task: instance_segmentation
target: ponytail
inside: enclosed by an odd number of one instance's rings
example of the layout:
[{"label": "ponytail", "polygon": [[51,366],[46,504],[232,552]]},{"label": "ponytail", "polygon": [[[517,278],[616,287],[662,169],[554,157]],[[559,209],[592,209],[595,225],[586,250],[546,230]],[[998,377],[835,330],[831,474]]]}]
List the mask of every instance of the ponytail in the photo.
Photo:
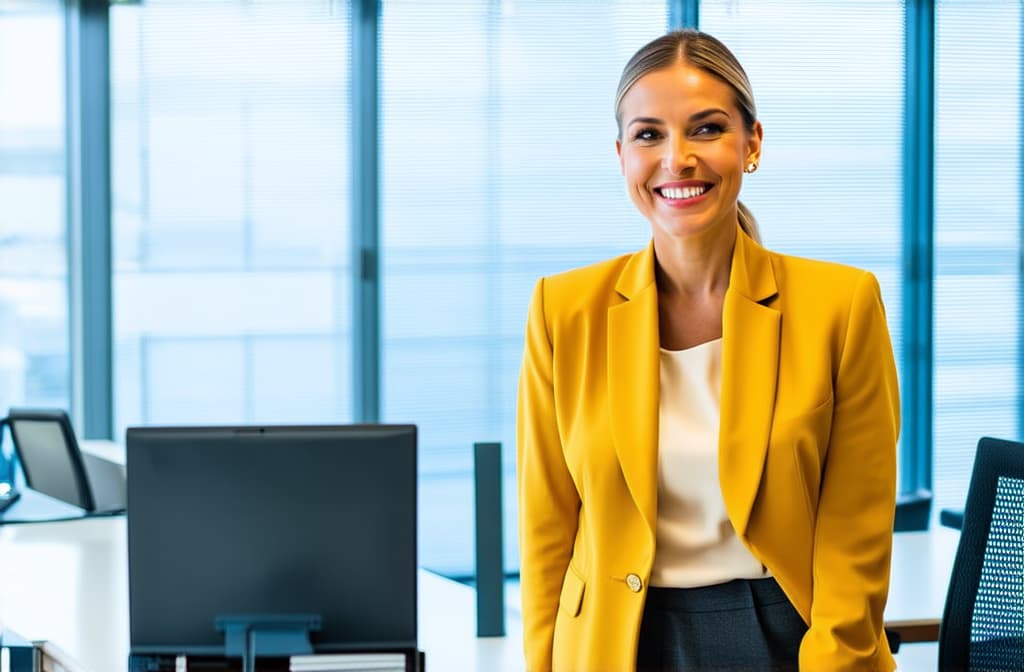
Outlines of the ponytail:
[{"label": "ponytail", "polygon": [[739,225],[744,232],[757,243],[761,245],[762,241],[756,219],[752,213],[741,201],[737,201]]}]

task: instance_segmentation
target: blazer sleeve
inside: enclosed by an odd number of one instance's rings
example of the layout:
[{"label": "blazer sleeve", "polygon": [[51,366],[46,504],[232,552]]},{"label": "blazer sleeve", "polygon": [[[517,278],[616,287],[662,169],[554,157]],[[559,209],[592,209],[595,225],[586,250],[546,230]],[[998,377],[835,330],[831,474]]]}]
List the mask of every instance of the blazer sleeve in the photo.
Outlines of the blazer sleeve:
[{"label": "blazer sleeve", "polygon": [[865,272],[854,291],[834,386],[833,422],[824,464],[817,513],[812,561],[813,578],[810,626],[800,648],[800,670],[875,670],[891,668],[891,660],[884,648],[883,615],[888,591],[896,488],[896,445],[899,429],[899,399],[896,369],[878,284],[873,275]]},{"label": "blazer sleeve", "polygon": [[527,669],[531,672],[546,672],[551,669],[553,635],[561,588],[570,559],[577,530],[580,499],[564,457],[557,424],[553,366],[554,354],[545,313],[543,279],[535,287],[530,307],[525,340],[525,349],[519,383],[517,417],[517,460],[522,612]]}]

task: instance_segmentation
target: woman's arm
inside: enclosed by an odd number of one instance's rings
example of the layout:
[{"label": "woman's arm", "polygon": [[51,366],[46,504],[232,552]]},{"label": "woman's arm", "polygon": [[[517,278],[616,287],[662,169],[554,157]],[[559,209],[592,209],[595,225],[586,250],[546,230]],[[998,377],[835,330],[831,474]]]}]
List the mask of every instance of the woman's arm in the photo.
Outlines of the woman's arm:
[{"label": "woman's arm", "polygon": [[564,458],[556,420],[553,372],[553,349],[544,309],[544,279],[535,288],[529,312],[524,355],[519,384],[517,424],[517,456],[522,608],[527,669],[533,672],[545,672],[551,669],[553,633],[562,583],[568,566],[577,529],[580,500]]},{"label": "woman's arm", "polygon": [[811,624],[800,650],[800,670],[864,670],[891,669],[891,660],[879,658],[883,629],[883,615],[888,591],[895,502],[896,444],[899,428],[899,398],[896,370],[878,283],[871,273],[865,273],[855,289],[834,387],[835,404],[829,445],[823,468],[814,539]]}]

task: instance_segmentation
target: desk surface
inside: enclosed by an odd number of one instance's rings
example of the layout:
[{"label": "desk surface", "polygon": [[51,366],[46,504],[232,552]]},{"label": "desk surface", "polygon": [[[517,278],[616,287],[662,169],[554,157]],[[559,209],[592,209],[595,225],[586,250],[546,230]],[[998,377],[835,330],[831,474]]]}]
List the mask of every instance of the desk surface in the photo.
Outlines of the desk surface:
[{"label": "desk surface", "polygon": [[959,539],[959,531],[937,526],[926,532],[901,532],[894,535],[893,559],[891,573],[890,590],[885,617],[888,626],[897,628],[918,625],[930,625],[936,628],[943,613],[949,581]]},{"label": "desk surface", "polygon": [[[129,641],[127,577],[126,522],[122,516],[50,523],[0,526],[0,624],[30,639],[49,639],[90,672],[116,672],[126,670]],[[512,614],[507,620],[507,638],[475,638],[475,590],[425,571],[419,571],[419,640],[431,670],[510,672],[524,669],[521,651],[521,624]]]},{"label": "desk surface", "polygon": [[[51,640],[91,672],[116,672],[127,668],[128,622],[126,529],[124,517],[86,519],[54,523],[0,526],[0,623],[29,638]],[[503,638],[475,638],[475,594],[472,589],[422,570],[419,574],[419,641],[427,656],[429,670],[512,672],[524,669],[521,651],[521,623],[514,613],[507,618],[509,635]],[[888,624],[937,623],[943,610],[947,585],[958,539],[956,531],[938,527],[928,532],[902,533],[895,535],[892,582],[886,618]]]}]

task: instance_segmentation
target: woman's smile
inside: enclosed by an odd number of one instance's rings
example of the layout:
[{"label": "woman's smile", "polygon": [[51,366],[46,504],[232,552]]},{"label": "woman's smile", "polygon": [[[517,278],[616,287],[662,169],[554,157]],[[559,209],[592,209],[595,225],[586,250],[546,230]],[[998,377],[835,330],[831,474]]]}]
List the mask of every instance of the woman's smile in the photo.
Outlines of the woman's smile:
[{"label": "woman's smile", "polygon": [[654,188],[653,190],[660,203],[671,208],[687,208],[704,203],[707,199],[710,191],[715,187],[713,183],[697,180],[684,180],[664,183]]}]

